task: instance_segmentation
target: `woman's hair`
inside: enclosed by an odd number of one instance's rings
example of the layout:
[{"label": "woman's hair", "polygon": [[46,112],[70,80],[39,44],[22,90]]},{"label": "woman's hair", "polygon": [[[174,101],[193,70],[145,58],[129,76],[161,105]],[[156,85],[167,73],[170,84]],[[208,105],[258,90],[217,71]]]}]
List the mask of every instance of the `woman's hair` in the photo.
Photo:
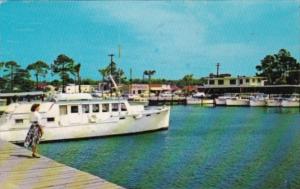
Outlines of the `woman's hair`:
[{"label": "woman's hair", "polygon": [[31,107],[31,112],[33,112],[41,105],[39,104],[33,104]]}]

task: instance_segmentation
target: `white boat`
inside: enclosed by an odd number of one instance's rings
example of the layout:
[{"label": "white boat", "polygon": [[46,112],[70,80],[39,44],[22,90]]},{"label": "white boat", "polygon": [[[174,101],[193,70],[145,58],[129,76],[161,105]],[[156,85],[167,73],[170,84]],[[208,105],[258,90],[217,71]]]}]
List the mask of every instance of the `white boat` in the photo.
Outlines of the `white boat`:
[{"label": "white boat", "polygon": [[270,96],[266,101],[266,106],[269,107],[280,107],[281,105],[281,103],[282,99],[280,95],[270,95]]},{"label": "white boat", "polygon": [[250,99],[249,105],[253,107],[256,106],[254,107],[262,106],[260,107],[265,106],[266,106],[266,97],[262,94],[257,94],[259,95],[251,96]]},{"label": "white boat", "polygon": [[229,94],[224,94],[224,96],[220,96],[216,98],[215,99],[215,104],[218,106],[225,106],[226,104],[226,99],[229,99],[233,97],[233,95],[228,93]]},{"label": "white boat", "polygon": [[[166,106],[160,107],[149,107],[147,109],[140,105],[131,105],[125,100],[102,100],[93,98],[88,94],[60,94],[55,97],[55,101],[51,102],[40,102],[40,111],[42,118],[44,127],[44,135],[41,140],[44,141],[48,141],[85,138],[117,135],[128,134],[165,129],[168,129],[169,125],[170,108]],[[0,139],[13,142],[23,142],[29,129],[30,125],[29,117],[31,113],[30,108],[34,102],[28,102],[26,103],[16,103],[10,104],[6,110],[2,115],[0,119]]]},{"label": "white boat", "polygon": [[282,100],[281,105],[283,107],[300,107],[300,99],[298,94],[293,94],[290,98],[284,99]]},{"label": "white boat", "polygon": [[229,99],[226,99],[226,105],[229,106],[249,106],[249,100],[250,102],[249,98],[246,97],[236,96]]},{"label": "white boat", "polygon": [[214,105],[214,101],[213,99],[203,98],[199,98],[189,97],[187,98],[186,98],[188,106],[189,105],[198,105],[196,104],[200,105],[204,105],[202,106],[209,105]]}]

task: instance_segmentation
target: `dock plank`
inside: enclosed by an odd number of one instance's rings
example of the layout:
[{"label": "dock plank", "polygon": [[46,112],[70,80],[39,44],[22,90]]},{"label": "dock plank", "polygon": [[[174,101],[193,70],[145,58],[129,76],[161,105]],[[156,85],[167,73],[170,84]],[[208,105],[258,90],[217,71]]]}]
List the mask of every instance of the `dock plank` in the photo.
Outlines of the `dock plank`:
[{"label": "dock plank", "polygon": [[101,178],[65,165],[54,161],[46,157],[42,157],[38,159],[31,157],[31,152],[19,146],[17,146],[8,142],[0,140],[0,183],[1,189],[29,189],[48,188],[46,189],[74,188],[74,189],[78,188],[82,189],[83,188],[99,188],[103,189],[107,188],[111,189],[118,188],[124,188],[117,185],[109,182]]}]

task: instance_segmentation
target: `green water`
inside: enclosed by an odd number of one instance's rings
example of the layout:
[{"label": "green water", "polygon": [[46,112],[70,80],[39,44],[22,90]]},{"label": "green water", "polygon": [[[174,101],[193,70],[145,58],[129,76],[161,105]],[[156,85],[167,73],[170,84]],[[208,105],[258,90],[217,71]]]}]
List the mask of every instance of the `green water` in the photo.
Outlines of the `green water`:
[{"label": "green water", "polygon": [[45,155],[57,161],[101,177],[107,180],[128,188],[160,188],[165,189],[182,188],[253,189],[279,189],[300,188],[300,114],[298,109],[219,107],[212,108],[193,106],[173,106],[172,110],[169,130],[151,133],[127,136],[66,142],[49,143],[40,145],[40,152]]}]

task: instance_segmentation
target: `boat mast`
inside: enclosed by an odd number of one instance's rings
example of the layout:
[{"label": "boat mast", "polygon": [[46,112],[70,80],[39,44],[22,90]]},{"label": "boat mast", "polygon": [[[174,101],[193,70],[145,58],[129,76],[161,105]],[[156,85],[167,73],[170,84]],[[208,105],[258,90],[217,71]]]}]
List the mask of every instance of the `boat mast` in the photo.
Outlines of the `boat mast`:
[{"label": "boat mast", "polygon": [[[113,58],[114,54],[109,54],[108,57],[109,55],[111,59],[109,60],[111,60],[110,65],[110,74],[112,79],[112,70]],[[113,81],[111,81],[110,84],[110,97],[112,97],[112,89]]]}]

